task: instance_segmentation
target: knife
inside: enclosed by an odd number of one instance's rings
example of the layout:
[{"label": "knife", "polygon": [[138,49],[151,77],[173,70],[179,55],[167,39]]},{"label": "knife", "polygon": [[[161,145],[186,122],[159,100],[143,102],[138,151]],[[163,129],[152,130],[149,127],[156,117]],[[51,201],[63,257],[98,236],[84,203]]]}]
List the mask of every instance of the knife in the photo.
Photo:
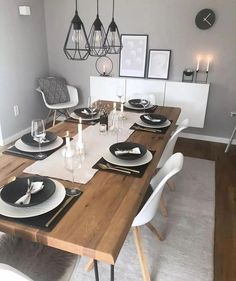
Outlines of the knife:
[{"label": "knife", "polygon": [[53,216],[45,225],[45,227],[49,227],[51,224],[58,216],[69,203],[73,200],[74,196],[69,197],[66,201],[65,201],[61,207]]}]

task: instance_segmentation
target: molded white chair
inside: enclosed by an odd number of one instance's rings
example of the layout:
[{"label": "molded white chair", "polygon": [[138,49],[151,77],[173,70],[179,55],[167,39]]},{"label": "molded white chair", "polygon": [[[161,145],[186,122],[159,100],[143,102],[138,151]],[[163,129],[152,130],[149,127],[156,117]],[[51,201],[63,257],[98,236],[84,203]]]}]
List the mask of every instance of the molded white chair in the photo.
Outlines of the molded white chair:
[{"label": "molded white chair", "polygon": [[46,124],[48,119],[52,112],[54,112],[53,119],[53,127],[55,124],[55,122],[57,118],[57,111],[61,112],[60,113],[58,116],[58,117],[62,114],[63,114],[68,117],[70,113],[69,113],[68,109],[72,108],[78,105],[79,101],[78,92],[76,88],[72,86],[67,85],[67,87],[69,94],[70,100],[69,102],[54,104],[48,104],[45,98],[44,92],[39,87],[35,90],[39,92],[42,94],[43,100],[47,108],[49,108],[49,112],[46,118]]},{"label": "molded white chair", "polygon": [[154,217],[156,213],[159,206],[160,201],[162,192],[167,181],[172,177],[182,170],[183,164],[183,160],[184,158],[182,153],[175,153],[168,159],[164,165],[152,179],[152,183],[154,190],[152,194],[147,201],[135,218],[132,224],[132,228],[141,267],[143,278],[144,281],[151,281],[150,276],[148,270],[147,262],[144,253],[142,240],[140,230],[140,226],[145,225],[161,240],[164,240],[159,232],[150,222]]},{"label": "molded white chair", "polygon": [[2,281],[33,281],[33,280],[18,270],[6,264],[0,263],[0,277]]}]

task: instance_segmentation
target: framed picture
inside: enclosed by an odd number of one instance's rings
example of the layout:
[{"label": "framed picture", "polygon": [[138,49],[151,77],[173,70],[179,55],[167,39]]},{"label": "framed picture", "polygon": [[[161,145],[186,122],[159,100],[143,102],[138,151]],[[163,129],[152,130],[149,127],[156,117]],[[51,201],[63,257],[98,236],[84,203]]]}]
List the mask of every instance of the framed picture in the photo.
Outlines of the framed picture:
[{"label": "framed picture", "polygon": [[119,76],[128,77],[145,77],[145,73],[146,61],[147,53],[148,35],[134,35],[122,34],[121,39],[123,47],[120,54],[119,75]]},{"label": "framed picture", "polygon": [[169,75],[169,69],[171,54],[171,50],[151,49],[149,51],[149,57],[148,74],[148,78],[159,79],[168,79]]}]

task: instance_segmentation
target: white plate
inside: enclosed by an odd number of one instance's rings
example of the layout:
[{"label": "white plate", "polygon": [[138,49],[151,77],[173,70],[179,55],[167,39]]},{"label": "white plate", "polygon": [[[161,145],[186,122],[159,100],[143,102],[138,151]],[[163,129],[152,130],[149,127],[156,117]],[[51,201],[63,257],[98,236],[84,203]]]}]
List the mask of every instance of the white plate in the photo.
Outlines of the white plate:
[{"label": "white plate", "polygon": [[168,120],[167,119],[164,123],[157,125],[153,125],[147,124],[140,120],[136,122],[138,125],[149,128],[163,128],[167,127],[171,125],[171,122]]},{"label": "white plate", "polygon": [[[140,111],[144,111],[144,108],[138,108],[133,106],[127,102],[124,104],[125,107],[131,109]],[[153,104],[149,104],[146,108],[145,106],[145,110],[147,110],[153,107],[154,105]]]},{"label": "white plate", "polygon": [[63,200],[65,198],[66,192],[64,186],[59,182],[55,180],[52,181],[55,183],[56,187],[55,191],[52,196],[42,203],[40,204],[29,207],[25,207],[18,208],[20,207],[15,207],[6,203],[0,198],[0,214],[4,216],[15,218],[26,218],[41,215],[50,211],[57,207]]},{"label": "white plate", "polygon": [[77,115],[73,112],[70,114],[71,119],[72,118],[78,120],[80,120],[80,119],[84,121],[88,121],[97,120],[101,117],[98,116],[100,115],[98,114],[94,116],[92,117],[94,118],[85,118],[80,117]]},{"label": "white plate", "polygon": [[[22,151],[29,152],[40,152],[39,147],[35,147],[27,145],[24,143],[23,143],[21,139],[20,139],[15,142],[15,147],[20,150]],[[45,146],[42,146],[41,149],[42,152],[49,151],[57,148],[63,144],[63,139],[61,137],[57,137],[57,139],[53,142],[52,143]]]},{"label": "white plate", "polygon": [[110,151],[107,151],[105,155],[103,155],[103,158],[107,161],[113,164],[127,167],[136,166],[138,166],[146,164],[150,162],[151,161],[153,157],[151,152],[147,150],[146,154],[142,157],[138,159],[134,160],[123,160],[116,157],[112,155]]}]

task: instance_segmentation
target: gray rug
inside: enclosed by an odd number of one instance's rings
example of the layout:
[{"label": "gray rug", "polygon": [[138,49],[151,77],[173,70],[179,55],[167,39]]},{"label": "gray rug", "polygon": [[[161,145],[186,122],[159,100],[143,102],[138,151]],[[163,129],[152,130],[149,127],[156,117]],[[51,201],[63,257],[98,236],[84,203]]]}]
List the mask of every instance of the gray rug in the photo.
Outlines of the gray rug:
[{"label": "gray rug", "polygon": [[[144,241],[145,253],[148,258],[149,270],[153,281],[213,281],[213,257],[214,235],[215,178],[215,162],[204,160],[185,157],[184,167],[182,172],[176,179],[176,192],[170,192],[167,187],[164,192],[164,196],[169,210],[169,216],[166,220],[159,214],[155,217],[153,224],[159,227],[166,238],[163,242],[158,241],[146,227],[143,227],[142,234]],[[115,281],[143,281],[132,233],[130,232],[119,255],[115,268]],[[94,275],[93,271],[88,273],[83,270],[87,262],[86,257],[78,260],[72,275],[69,281],[94,281]],[[99,263],[99,269],[101,281],[105,281],[109,280],[109,268],[106,264]]]}]

